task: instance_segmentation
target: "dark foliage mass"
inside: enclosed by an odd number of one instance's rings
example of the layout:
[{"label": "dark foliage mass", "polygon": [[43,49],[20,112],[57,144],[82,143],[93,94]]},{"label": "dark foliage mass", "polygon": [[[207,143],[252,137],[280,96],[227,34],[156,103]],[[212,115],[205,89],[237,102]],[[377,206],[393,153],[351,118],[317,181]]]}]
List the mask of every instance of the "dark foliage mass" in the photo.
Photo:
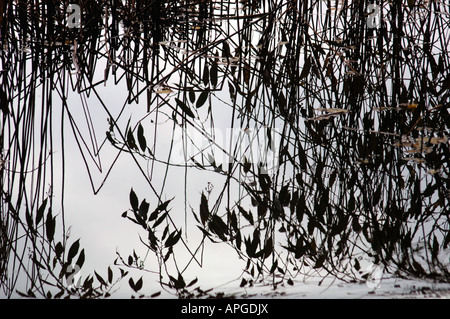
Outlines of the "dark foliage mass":
[{"label": "dark foliage mass", "polygon": [[[353,1],[241,0],[237,2],[200,0],[172,1],[101,1],[75,1],[81,9],[81,26],[68,28],[68,1],[1,1],[0,146],[1,201],[0,212],[0,283],[5,296],[77,297],[96,298],[109,296],[117,283],[126,277],[134,293],[143,293],[143,279],[129,276],[129,269],[146,269],[134,251],[128,258],[119,254],[114,266],[81,279],[77,284],[69,281],[85,262],[83,240],[70,240],[64,220],[64,178],[65,172],[64,131],[72,132],[77,142],[95,193],[102,191],[92,183],[92,164],[101,148],[112,147],[140,168],[151,190],[130,190],[130,208],[121,215],[139,228],[139,240],[159,261],[159,285],[184,297],[204,296],[209,293],[196,286],[197,280],[183,278],[186,268],[201,266],[202,247],[207,240],[235,248],[236,257],[248,261],[240,282],[242,287],[261,281],[275,285],[292,284],[295,277],[317,274],[353,281],[369,277],[362,264],[372,263],[397,276],[450,281],[448,254],[450,197],[449,107],[450,85],[449,22],[450,6],[446,1],[398,1],[388,2]],[[178,167],[223,177],[223,185],[215,185],[216,192],[206,189],[196,198],[188,198],[197,228],[204,238],[198,246],[189,247],[183,225],[176,222],[171,213],[172,200],[147,175],[139,160],[143,159],[168,171]],[[200,134],[231,160],[225,163],[217,162],[206,147],[178,165],[156,151],[159,118]],[[96,96],[109,117],[109,129],[104,136],[82,135],[67,103],[67,92],[76,92],[85,99]],[[225,146],[214,143],[214,127],[225,107],[230,115],[228,129],[264,137],[258,154],[237,151],[244,143],[238,139]],[[103,102],[96,88],[110,82],[126,83],[127,97],[120,112]],[[122,126],[125,105],[136,103],[155,121],[129,121]],[[184,267],[176,263],[176,247],[183,247],[191,257]],[[62,152],[55,153],[55,139],[61,140]],[[58,128],[53,124],[59,116],[65,119]],[[90,120],[88,102],[82,108]],[[21,279],[27,284],[17,289]]]}]

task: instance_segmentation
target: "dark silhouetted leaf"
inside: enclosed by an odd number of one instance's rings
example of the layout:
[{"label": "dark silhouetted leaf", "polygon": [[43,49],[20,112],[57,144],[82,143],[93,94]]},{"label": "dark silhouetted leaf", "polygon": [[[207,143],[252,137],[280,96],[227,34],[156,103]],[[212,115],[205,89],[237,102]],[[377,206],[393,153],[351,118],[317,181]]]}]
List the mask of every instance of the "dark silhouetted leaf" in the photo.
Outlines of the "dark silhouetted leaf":
[{"label": "dark silhouetted leaf", "polygon": [[244,157],[244,162],[243,167],[244,173],[248,173],[250,171],[251,167],[251,163],[249,161],[248,163],[247,157]]},{"label": "dark silhouetted leaf", "polygon": [[211,84],[215,87],[217,86],[218,82],[218,68],[217,63],[213,62],[212,63],[210,71],[210,78]]},{"label": "dark silhouetted leaf", "polygon": [[335,236],[341,233],[346,230],[348,222],[349,217],[347,216],[338,216],[337,225],[335,225],[332,227],[331,236]]},{"label": "dark silhouetted leaf", "polygon": [[273,245],[273,241],[271,236],[266,242],[266,243],[263,250],[263,258],[265,259],[269,257],[272,253],[274,248]]},{"label": "dark silhouetted leaf", "polygon": [[261,188],[264,193],[268,194],[269,190],[270,192],[270,187],[271,183],[270,179],[266,174],[260,173],[258,175],[258,180]]},{"label": "dark silhouetted leaf", "polygon": [[199,97],[196,104],[196,107],[199,108],[204,105],[204,104],[207,100],[209,95],[209,91],[206,90],[202,92]]},{"label": "dark silhouetted leaf", "polygon": [[129,197],[131,206],[132,206],[133,211],[137,212],[139,209],[139,203],[138,198],[132,188],[129,195]]},{"label": "dark silhouetted leaf", "polygon": [[170,234],[165,243],[165,247],[169,247],[173,246],[178,242],[181,237],[181,235],[182,231],[180,229],[179,231],[175,231]]},{"label": "dark silhouetted leaf", "polygon": [[168,233],[169,229],[169,225],[167,225],[164,229],[162,236],[161,235],[161,240],[164,240],[166,236]]},{"label": "dark silhouetted leaf", "polygon": [[42,219],[44,215],[44,211],[46,207],[47,203],[47,199],[46,198],[38,209],[37,213],[36,214],[36,221],[35,219],[36,227],[39,224]]},{"label": "dark silhouetted leaf", "polygon": [[46,267],[39,262],[35,256],[33,256],[32,259],[34,264],[40,268],[42,269],[46,269]]},{"label": "dark silhouetted leaf", "polygon": [[192,118],[195,118],[195,116],[193,112],[191,110],[184,102],[177,98],[175,98],[176,101],[178,105],[182,110],[185,114]]},{"label": "dark silhouetted leaf", "polygon": [[202,191],[200,207],[200,216],[202,224],[205,225],[205,224],[208,219],[210,214],[208,206],[208,201],[206,197]]},{"label": "dark silhouetted leaf", "polygon": [[135,139],[131,130],[128,130],[127,137],[127,143],[130,149],[137,149],[137,148],[136,144]]},{"label": "dark silhouetted leaf", "polygon": [[144,130],[141,124],[139,124],[137,132],[137,135],[139,144],[142,151],[145,152],[147,145],[146,140],[144,134]]},{"label": "dark silhouetted leaf", "polygon": [[158,216],[160,212],[158,209],[155,209],[150,215],[148,221],[152,221],[156,219]]},{"label": "dark silhouetted leaf", "polygon": [[358,260],[358,259],[355,258],[354,261],[354,266],[357,271],[359,271],[361,267],[360,268],[360,264]]},{"label": "dark silhouetted leaf", "polygon": [[68,263],[70,264],[73,258],[74,257],[75,257],[78,252],[80,246],[79,243],[79,239],[73,243],[69,249],[67,260]]},{"label": "dark silhouetted leaf", "polygon": [[437,257],[439,250],[439,244],[437,239],[436,236],[433,236],[433,243],[432,250],[433,256]]},{"label": "dark silhouetted leaf", "polygon": [[[150,244],[150,248],[154,251],[156,251],[157,247],[157,244],[158,240],[151,228],[147,228],[148,235],[148,239]],[[168,227],[166,227],[165,232],[163,236],[162,240],[164,239],[166,231],[168,230]]]},{"label": "dark silhouetted leaf", "polygon": [[413,266],[418,273],[421,274],[425,274],[425,272],[422,266],[415,260],[413,260]]},{"label": "dark silhouetted leaf", "polygon": [[296,209],[296,216],[299,223],[301,223],[303,219],[304,214],[306,210],[306,201],[304,193],[302,192],[297,202]]},{"label": "dark silhouetted leaf", "polygon": [[30,231],[34,232],[33,218],[32,217],[28,209],[27,209],[25,214],[26,216],[26,220],[28,228]]},{"label": "dark silhouetted leaf", "polygon": [[119,268],[119,269],[121,273],[121,278],[124,278],[126,275],[127,277],[128,271],[126,271],[121,268]]},{"label": "dark silhouetted leaf", "polygon": [[169,277],[171,281],[174,288],[178,290],[186,287],[186,285],[183,278],[181,274],[179,272],[178,277],[177,279],[169,275]]},{"label": "dark silhouetted leaf", "polygon": [[144,221],[148,220],[147,219],[147,216],[149,208],[149,202],[148,204],[145,200],[145,198],[141,203],[139,207],[139,214]]},{"label": "dark silhouetted leaf", "polygon": [[82,267],[85,261],[85,256],[84,249],[82,249],[76,262],[76,264],[79,268],[83,268]]},{"label": "dark silhouetted leaf", "polygon": [[136,293],[138,291],[142,288],[143,284],[142,276],[136,283],[135,288]]},{"label": "dark silhouetted leaf", "polygon": [[[168,204],[170,203],[172,199],[170,199],[159,205],[158,206],[150,215],[149,217],[149,221],[155,220],[158,217],[159,213],[167,209]],[[152,227],[156,227],[161,222],[155,222],[155,225]]]},{"label": "dark silhouetted leaf", "polygon": [[245,63],[243,68],[243,72],[244,82],[248,85],[249,85],[250,79],[250,67],[249,65]]},{"label": "dark silhouetted leaf", "polygon": [[257,207],[258,217],[260,218],[264,218],[267,212],[268,208],[267,202],[266,201],[261,201]]},{"label": "dark silhouetted leaf", "polygon": [[358,232],[360,232],[362,228],[358,221],[358,217],[356,216],[355,215],[352,219],[352,225],[353,231]]},{"label": "dark silhouetted leaf", "polygon": [[281,205],[286,206],[288,206],[290,202],[291,196],[289,190],[289,183],[281,188],[279,198]]},{"label": "dark silhouetted leaf", "polygon": [[254,221],[253,216],[251,212],[248,212],[239,205],[237,206],[240,212],[244,217],[244,218],[248,220],[251,225],[255,224],[254,223]]},{"label": "dark silhouetted leaf", "polygon": [[235,237],[235,240],[236,246],[239,250],[241,249],[242,239],[240,231],[238,231]]},{"label": "dark silhouetted leaf", "polygon": [[325,254],[321,254],[317,259],[313,268],[321,268],[323,266],[325,259]]},{"label": "dark silhouetted leaf", "polygon": [[228,43],[225,41],[224,40],[223,45],[222,56],[225,57],[230,58],[232,56],[231,53],[230,47]]},{"label": "dark silhouetted leaf", "polygon": [[108,282],[111,283],[112,283],[113,279],[113,272],[111,268],[109,266],[108,268]]},{"label": "dark silhouetted leaf", "polygon": [[190,282],[186,287],[190,287],[194,285],[198,282],[198,279],[196,278]]},{"label": "dark silhouetted leaf", "polygon": [[93,280],[94,280],[93,277],[89,276],[85,279],[85,280],[83,284],[83,288],[86,290],[87,290],[92,288]]},{"label": "dark silhouetted leaf", "polygon": [[107,286],[107,284],[105,280],[95,271],[94,272],[94,273],[97,279],[100,283],[101,285],[106,286]]},{"label": "dark silhouetted leaf", "polygon": [[63,254],[64,249],[63,244],[62,246],[61,242],[58,242],[55,247],[55,250],[56,256],[59,260],[60,259],[62,252]]},{"label": "dark silhouetted leaf", "polygon": [[203,82],[205,86],[208,86],[209,84],[209,70],[207,65],[206,62],[204,67],[203,74]]},{"label": "dark silhouetted leaf", "polygon": [[347,208],[349,213],[353,213],[355,209],[355,198],[352,192],[350,195],[350,197]]},{"label": "dark silhouetted leaf", "polygon": [[62,295],[63,297],[64,291],[64,290],[62,290],[58,292],[54,297],[55,299],[59,299]]},{"label": "dark silhouetted leaf", "polygon": [[231,226],[233,230],[237,232],[238,231],[239,231],[237,220],[237,218],[235,213],[234,211],[229,214],[229,221]]},{"label": "dark silhouetted leaf", "polygon": [[151,298],[155,298],[159,296],[161,293],[160,291],[159,291],[155,293],[150,296]]},{"label": "dark silhouetted leaf", "polygon": [[142,276],[135,284],[134,279],[130,277],[129,282],[130,287],[136,292],[137,292],[142,288],[143,284]]},{"label": "dark silhouetted leaf", "polygon": [[52,216],[51,210],[49,210],[47,214],[46,221],[46,232],[47,238],[50,242],[53,240],[55,231],[56,223],[55,219]]},{"label": "dark silhouetted leaf", "polygon": [[189,90],[189,99],[192,104],[194,103],[196,98],[195,93],[193,90]]},{"label": "dark silhouetted leaf", "polygon": [[312,235],[314,231],[316,224],[315,218],[311,217],[308,222],[308,225],[307,226],[309,235]]},{"label": "dark silhouetted leaf", "polygon": [[155,228],[163,222],[166,218],[168,213],[167,212],[165,213],[158,218],[153,225],[154,229]]},{"label": "dark silhouetted leaf", "polygon": [[258,230],[255,230],[253,234],[253,239],[247,238],[244,241],[244,242],[246,246],[246,252],[250,258],[258,257],[258,255],[256,253],[256,249],[257,249],[260,243],[260,234]]},{"label": "dark silhouetted leaf", "polygon": [[213,215],[208,225],[211,231],[217,235],[221,240],[225,241],[227,240],[224,234],[228,234],[228,230],[227,226],[223,221],[218,215]]}]

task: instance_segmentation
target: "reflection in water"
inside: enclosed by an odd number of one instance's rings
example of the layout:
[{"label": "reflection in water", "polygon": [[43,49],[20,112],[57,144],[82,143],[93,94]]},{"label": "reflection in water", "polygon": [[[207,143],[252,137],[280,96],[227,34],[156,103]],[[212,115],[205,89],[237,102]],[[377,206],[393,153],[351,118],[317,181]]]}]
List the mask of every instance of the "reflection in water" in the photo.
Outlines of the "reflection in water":
[{"label": "reflection in water", "polygon": [[[183,297],[208,295],[183,275],[188,268],[202,266],[204,241],[226,242],[247,265],[240,281],[242,287],[261,282],[275,286],[313,275],[330,276],[349,281],[373,278],[368,268],[400,276],[449,280],[449,182],[448,103],[450,85],[447,23],[448,5],[429,1],[374,5],[367,2],[253,1],[226,2],[192,1],[101,1],[81,6],[81,27],[67,21],[68,14],[77,14],[60,4],[54,6],[21,1],[16,4],[2,2],[1,29],[2,44],[1,101],[1,249],[0,273],[4,296],[12,296],[18,288],[21,295],[59,297],[71,294],[86,297],[108,296],[120,279],[127,280],[133,291],[141,293],[143,281],[127,274],[133,267],[146,271],[145,259],[133,253],[126,257],[120,254],[113,269],[82,278],[77,285],[72,278],[85,262],[84,248],[67,236],[63,204],[64,176],[69,166],[55,172],[55,162],[65,163],[64,132],[73,132],[95,192],[101,194],[102,183],[96,185],[92,180],[96,170],[109,173],[112,167],[103,168],[98,155],[105,149],[113,149],[139,168],[151,192],[136,189],[129,192],[130,209],[122,214],[146,235],[136,237],[157,259],[160,286]],[[195,227],[185,234],[186,227],[171,215],[172,199],[165,200],[167,171],[178,168],[222,175],[223,184],[199,192],[199,198],[187,198],[186,215],[195,216]],[[121,109],[106,105],[97,88],[110,82],[126,84],[128,96]],[[100,136],[87,98],[95,96],[109,117],[105,136]],[[87,129],[83,131],[67,98],[70,90],[80,95]],[[140,118],[127,117],[127,104],[139,103]],[[203,239],[198,246],[189,246],[187,238],[197,231]],[[177,262],[176,252],[180,246],[190,254],[187,262]],[[174,132],[170,140],[160,138],[162,124]],[[153,181],[153,170],[166,171],[163,181]],[[62,144],[62,154],[55,155],[55,140]]]}]

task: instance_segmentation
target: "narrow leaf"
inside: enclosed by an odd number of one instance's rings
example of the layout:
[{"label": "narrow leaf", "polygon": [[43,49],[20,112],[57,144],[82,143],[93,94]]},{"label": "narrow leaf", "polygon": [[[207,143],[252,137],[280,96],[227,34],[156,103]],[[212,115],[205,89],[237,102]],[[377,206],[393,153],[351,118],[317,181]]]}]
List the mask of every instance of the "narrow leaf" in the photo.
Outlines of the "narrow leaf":
[{"label": "narrow leaf", "polygon": [[209,70],[207,65],[205,62],[205,66],[203,72],[203,82],[205,86],[208,86],[209,82]]},{"label": "narrow leaf", "polygon": [[143,200],[140,205],[139,208],[139,214],[144,221],[148,220],[147,219],[147,216],[149,208],[149,203],[148,203],[144,200]]},{"label": "narrow leaf", "polygon": [[139,209],[139,203],[138,198],[135,192],[131,189],[129,197],[130,199],[130,203],[132,207],[132,208],[136,213]]},{"label": "narrow leaf", "polygon": [[97,279],[100,283],[102,285],[107,286],[107,284],[103,278],[95,271],[94,272],[94,273]]},{"label": "narrow leaf", "polygon": [[209,223],[209,227],[211,231],[217,235],[221,240],[225,241],[227,240],[225,236],[228,232],[228,230],[227,226],[223,221],[218,215],[213,215]]},{"label": "narrow leaf", "polygon": [[179,232],[175,231],[169,235],[169,236],[165,243],[165,247],[169,247],[173,246],[178,242],[181,237],[181,229]]},{"label": "narrow leaf", "polygon": [[164,221],[164,220],[167,216],[168,213],[165,213],[159,217],[155,222],[153,226],[155,228]]},{"label": "narrow leaf", "polygon": [[61,242],[58,242],[55,247],[56,258],[57,257],[59,259],[61,255],[64,250],[63,246],[62,246]]},{"label": "narrow leaf", "polygon": [[195,118],[195,116],[193,112],[190,109],[184,102],[177,98],[175,98],[176,101],[178,105],[182,110],[185,114],[192,118]]},{"label": "narrow leaf", "polygon": [[109,266],[108,268],[108,282],[111,283],[112,283],[113,279],[113,272],[111,268]]},{"label": "narrow leaf", "polygon": [[192,286],[197,283],[198,279],[196,278],[190,282],[186,287],[188,287]]},{"label": "narrow leaf", "polygon": [[202,191],[200,207],[200,217],[203,225],[205,225],[205,224],[208,219],[210,214],[208,206],[208,202],[206,197]]},{"label": "narrow leaf", "polygon": [[32,216],[28,210],[27,208],[25,215],[26,215],[26,219],[27,225],[30,231],[34,232],[33,221],[33,220]]},{"label": "narrow leaf", "polygon": [[189,90],[189,99],[191,103],[194,103],[196,98],[195,93],[193,90]]},{"label": "narrow leaf", "polygon": [[73,258],[74,257],[75,257],[78,252],[80,246],[79,243],[79,239],[73,243],[69,249],[67,260],[68,263],[70,264]]},{"label": "narrow leaf", "polygon": [[250,212],[245,211],[239,204],[238,207],[238,208],[241,214],[248,220],[251,225],[255,224],[254,223],[254,221],[252,213]]},{"label": "narrow leaf", "polygon": [[202,92],[199,97],[196,104],[196,108],[199,108],[204,105],[204,104],[207,100],[209,95],[209,91],[206,90]]},{"label": "narrow leaf", "polygon": [[210,75],[211,84],[215,87],[218,83],[218,68],[217,63],[213,62],[211,66]]},{"label": "narrow leaf", "polygon": [[143,284],[143,282],[142,277],[136,282],[134,290],[137,292],[138,291],[142,288]]},{"label": "narrow leaf", "polygon": [[47,239],[51,242],[53,239],[55,231],[55,224],[56,224],[55,220],[52,216],[51,210],[49,210],[47,214],[46,225],[46,231]]},{"label": "narrow leaf", "polygon": [[133,257],[130,255],[129,255],[128,260],[128,264],[130,267],[133,263]]},{"label": "narrow leaf", "polygon": [[38,209],[36,216],[36,227],[42,219],[44,215],[44,211],[46,207],[47,201],[47,199],[46,198]]},{"label": "narrow leaf", "polygon": [[76,265],[80,268],[82,268],[83,265],[85,260],[85,256],[84,249],[82,249],[77,260]]},{"label": "narrow leaf", "polygon": [[138,141],[142,151],[145,152],[147,145],[146,140],[144,134],[144,130],[141,124],[139,124],[137,133]]},{"label": "narrow leaf", "polygon": [[136,143],[132,132],[131,130],[128,130],[127,137],[127,143],[131,150],[132,149],[137,149]]}]

